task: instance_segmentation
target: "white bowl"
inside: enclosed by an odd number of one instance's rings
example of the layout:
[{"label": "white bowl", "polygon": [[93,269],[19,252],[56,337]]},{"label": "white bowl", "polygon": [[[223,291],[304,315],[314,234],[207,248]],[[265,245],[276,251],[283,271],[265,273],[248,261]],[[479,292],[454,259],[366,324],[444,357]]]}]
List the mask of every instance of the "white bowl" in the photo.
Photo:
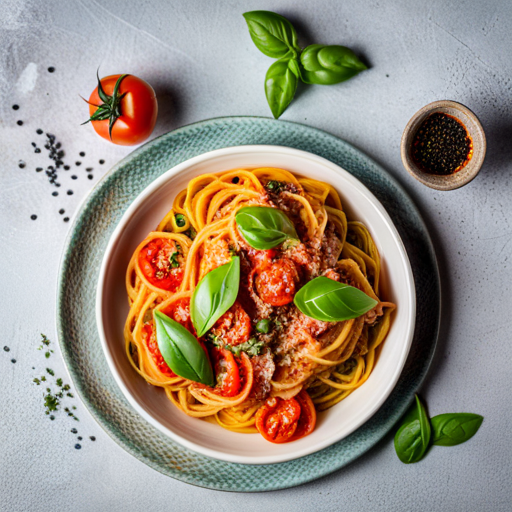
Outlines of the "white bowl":
[{"label": "white bowl", "polygon": [[[131,405],[151,424],[177,442],[201,454],[225,461],[252,464],[268,464],[282,462],[305,456],[325,448],[349,435],[369,419],[381,406],[394,388],[405,363],[413,338],[416,305],[413,275],[403,243],[387,212],[371,192],[360,182],[345,170],[325,159],[307,152],[285,147],[260,145],[232,147],[213,151],[183,162],[165,173],[144,190],[127,210],[109,241],[101,267],[97,291],[96,312],[99,335],[108,364],[121,390]],[[367,382],[336,406],[319,414],[316,428],[312,434],[295,442],[283,444],[271,444],[258,434],[242,434],[225,430],[219,426],[189,417],[176,408],[167,398],[163,390],[150,385],[132,369],[126,357],[124,347],[123,328],[128,309],[125,287],[125,272],[131,256],[137,246],[168,212],[177,193],[186,187],[191,179],[203,173],[212,173],[237,168],[268,167],[283,168],[295,173],[329,183],[337,189],[349,218],[362,221],[369,229],[380,252],[383,264],[382,285],[384,298],[397,304],[391,328],[374,369]]]}]

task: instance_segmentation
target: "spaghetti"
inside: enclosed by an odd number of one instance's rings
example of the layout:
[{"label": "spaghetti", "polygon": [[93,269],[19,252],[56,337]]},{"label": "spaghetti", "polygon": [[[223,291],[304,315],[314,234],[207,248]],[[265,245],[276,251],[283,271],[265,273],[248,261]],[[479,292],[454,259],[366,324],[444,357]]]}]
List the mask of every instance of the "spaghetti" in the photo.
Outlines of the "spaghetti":
[{"label": "spaghetti", "polygon": [[[328,184],[295,175],[283,169],[260,168],[251,170],[239,169],[196,177],[176,196],[172,208],[160,223],[136,248],[127,269],[126,286],[130,308],[124,331],[127,355],[134,369],[150,384],[163,388],[170,401],[187,415],[213,422],[229,430],[246,433],[260,432],[267,439],[274,442],[292,441],[310,433],[314,428],[316,412],[330,408],[348,396],[369,378],[381,346],[389,330],[394,304],[380,301],[379,292],[381,266],[379,253],[367,228],[359,221],[347,221],[338,193]],[[229,262],[234,254],[240,256],[241,272],[239,292],[235,303],[200,340],[209,356],[216,376],[216,384],[213,388],[175,375],[163,359],[156,340],[153,311],[160,311],[196,334],[190,318],[190,299],[199,281],[210,271]],[[361,317],[340,322],[326,322],[307,317],[293,303],[293,294],[305,284],[319,275],[356,287],[379,303]],[[270,250],[255,250],[248,245],[237,228],[234,215],[244,206],[265,206],[281,209],[294,224],[300,241]]]}]

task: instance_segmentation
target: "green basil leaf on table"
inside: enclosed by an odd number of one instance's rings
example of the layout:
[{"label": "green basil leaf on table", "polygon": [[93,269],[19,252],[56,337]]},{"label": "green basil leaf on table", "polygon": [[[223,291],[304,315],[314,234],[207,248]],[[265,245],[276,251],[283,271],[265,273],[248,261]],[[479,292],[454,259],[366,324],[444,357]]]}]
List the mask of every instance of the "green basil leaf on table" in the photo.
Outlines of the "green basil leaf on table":
[{"label": "green basil leaf on table", "polygon": [[294,302],[298,309],[307,316],[318,320],[330,322],[337,322],[356,318],[367,312],[379,303],[357,288],[335,281],[323,276],[316,278],[309,282],[298,291],[294,298]]},{"label": "green basil leaf on table", "polygon": [[278,246],[287,240],[299,240],[294,225],[284,212],[276,208],[255,206],[253,207],[244,207],[239,210],[235,217],[236,223],[240,232],[245,240],[252,248],[260,250],[267,250]]},{"label": "green basil leaf on table", "polygon": [[406,416],[394,439],[395,448],[397,455],[402,462],[408,464],[420,461],[428,448],[431,436],[431,428],[427,414],[423,405],[420,401],[418,396],[415,394],[416,403]]},{"label": "green basil leaf on table", "polygon": [[367,69],[366,65],[360,61],[353,51],[346,47],[337,45],[330,46],[314,44],[304,49],[300,57],[301,63],[304,69],[301,72],[301,79],[306,83],[312,84],[329,85],[336,84],[349,79],[353,77],[362,71]]},{"label": "green basil leaf on table", "polygon": [[266,11],[252,11],[243,14],[248,26],[251,38],[258,49],[267,56],[275,58],[284,58],[287,54],[296,55],[300,50],[297,41],[297,34],[292,24],[284,17],[272,12]]},{"label": "green basil leaf on table", "polygon": [[201,346],[198,341],[187,329],[177,322],[171,319],[160,311],[155,311],[154,316],[156,331],[156,337],[158,346],[164,360],[173,372],[178,375],[189,380],[205,384],[211,386],[215,383],[211,364],[204,350]]},{"label": "green basil leaf on table", "polygon": [[468,440],[476,434],[483,421],[483,417],[481,415],[469,413],[448,413],[435,416],[431,420],[433,435],[433,444],[440,446],[454,446],[462,443]]},{"label": "green basil leaf on table", "polygon": [[265,79],[265,90],[267,101],[274,117],[278,119],[290,104],[294,97],[298,83],[298,77],[296,73],[298,69],[296,61],[292,59],[283,59],[277,61],[271,65],[267,72]]},{"label": "green basil leaf on table", "polygon": [[198,284],[192,296],[190,309],[192,322],[199,338],[203,336],[215,323],[234,303],[238,295],[240,278],[240,262],[239,257],[234,256],[230,262],[224,265],[220,266],[206,274]]}]

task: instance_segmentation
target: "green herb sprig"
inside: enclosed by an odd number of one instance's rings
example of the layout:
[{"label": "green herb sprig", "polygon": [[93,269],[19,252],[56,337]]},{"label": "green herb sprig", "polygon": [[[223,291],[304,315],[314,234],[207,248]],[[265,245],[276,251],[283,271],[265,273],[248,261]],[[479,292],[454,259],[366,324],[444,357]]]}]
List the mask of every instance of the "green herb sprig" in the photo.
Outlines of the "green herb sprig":
[{"label": "green herb sprig", "polygon": [[368,67],[349,48],[337,45],[332,46],[315,44],[309,46],[303,50],[299,47],[297,33],[290,21],[278,14],[267,11],[251,11],[243,15],[247,23],[250,35],[257,48],[266,55],[278,60],[270,66],[265,78],[265,91],[268,103],[275,118],[279,118],[293,100],[299,80],[307,84],[333,85],[351,78]]},{"label": "green herb sprig", "polygon": [[235,356],[240,357],[241,353],[244,352],[251,356],[255,356],[259,355],[262,351],[264,347],[264,342],[260,341],[255,337],[251,337],[248,341],[235,346],[227,344],[223,344],[220,338],[212,334],[208,335],[208,339],[211,343],[217,347],[225,349],[233,353]]},{"label": "green herb sprig", "polygon": [[415,394],[415,403],[403,420],[394,438],[394,444],[397,455],[401,461],[407,464],[418,462],[424,457],[430,445],[447,446],[453,446],[463,443],[475,435],[483,421],[483,417],[479,415],[470,413],[448,413],[435,416],[429,420],[428,415],[418,396]]}]

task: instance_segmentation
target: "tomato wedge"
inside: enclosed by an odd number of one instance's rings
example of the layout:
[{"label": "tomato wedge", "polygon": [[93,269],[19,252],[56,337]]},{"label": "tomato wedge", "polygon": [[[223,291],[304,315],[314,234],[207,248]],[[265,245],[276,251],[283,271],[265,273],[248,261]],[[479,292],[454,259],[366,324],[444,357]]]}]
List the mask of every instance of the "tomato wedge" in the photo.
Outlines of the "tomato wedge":
[{"label": "tomato wedge", "polygon": [[256,415],[256,426],[258,430],[265,439],[274,443],[285,443],[290,441],[295,433],[301,412],[301,407],[295,398],[291,398],[286,400],[276,397],[268,398],[265,403],[258,411]]},{"label": "tomato wedge", "polygon": [[236,396],[240,391],[242,383],[241,381],[240,370],[233,354],[224,348],[214,347],[212,350],[212,354],[214,362],[214,368],[218,383],[215,389],[217,392],[223,396],[229,397]]},{"label": "tomato wedge", "polygon": [[138,256],[138,260],[141,271],[149,282],[153,285],[161,289],[169,291],[176,291],[183,279],[183,269],[179,267],[173,267],[171,260],[172,256],[178,253],[175,242],[168,239],[154,239],[141,249]]},{"label": "tomato wedge", "polygon": [[150,353],[153,360],[157,366],[160,372],[169,377],[176,377],[176,374],[172,371],[164,360],[159,349],[154,331],[152,325],[149,323],[145,323],[142,328],[142,333],[143,339]]},{"label": "tomato wedge", "polygon": [[308,435],[313,431],[316,424],[316,412],[313,402],[305,390],[301,390],[299,394],[293,398],[285,400],[275,397],[269,398],[256,414],[256,426],[258,430],[265,439],[274,443],[284,443],[297,440]]}]

